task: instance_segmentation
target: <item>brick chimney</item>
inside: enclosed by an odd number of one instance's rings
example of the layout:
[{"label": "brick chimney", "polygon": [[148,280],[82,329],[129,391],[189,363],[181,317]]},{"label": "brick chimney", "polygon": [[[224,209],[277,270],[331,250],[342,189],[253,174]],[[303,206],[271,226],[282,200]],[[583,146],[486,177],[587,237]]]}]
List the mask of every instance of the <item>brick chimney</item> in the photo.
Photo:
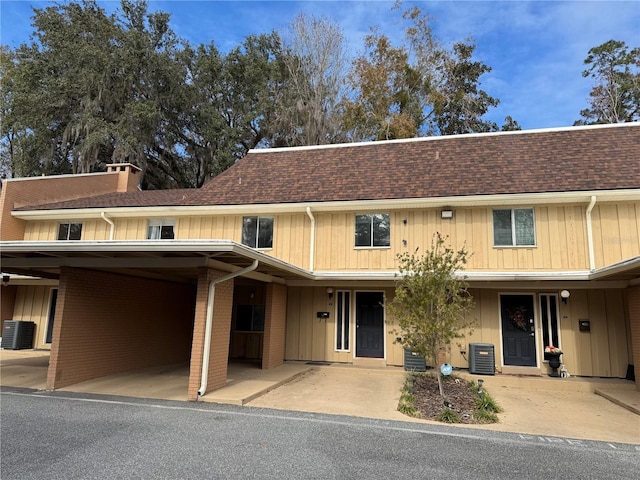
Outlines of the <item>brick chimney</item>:
[{"label": "brick chimney", "polygon": [[124,192],[137,191],[140,183],[140,175],[141,169],[133,164],[127,163],[119,163],[115,164],[107,164],[107,173],[118,173],[118,178],[116,190],[118,192]]}]

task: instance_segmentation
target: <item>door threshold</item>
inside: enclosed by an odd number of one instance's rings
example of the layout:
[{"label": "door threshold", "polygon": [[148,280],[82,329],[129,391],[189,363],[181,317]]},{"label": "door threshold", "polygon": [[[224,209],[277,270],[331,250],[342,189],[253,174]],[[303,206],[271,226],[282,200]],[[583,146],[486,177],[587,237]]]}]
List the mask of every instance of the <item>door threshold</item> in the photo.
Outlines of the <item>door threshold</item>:
[{"label": "door threshold", "polygon": [[502,366],[501,371],[502,374],[513,375],[520,375],[541,376],[543,371],[538,367],[513,366]]},{"label": "door threshold", "polygon": [[387,366],[386,360],[384,358],[362,357],[354,357],[353,360],[353,366],[367,366],[376,367]]}]

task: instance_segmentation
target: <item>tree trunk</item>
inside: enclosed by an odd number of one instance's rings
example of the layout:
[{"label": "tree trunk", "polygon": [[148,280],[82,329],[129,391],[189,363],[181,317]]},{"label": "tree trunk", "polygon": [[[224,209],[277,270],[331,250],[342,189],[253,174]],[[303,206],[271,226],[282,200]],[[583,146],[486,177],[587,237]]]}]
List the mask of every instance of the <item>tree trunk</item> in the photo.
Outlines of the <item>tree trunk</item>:
[{"label": "tree trunk", "polygon": [[442,398],[443,397],[444,399],[444,394],[442,380],[442,374],[441,374],[439,366],[438,366],[436,370],[437,370],[436,373],[438,381],[439,392]]}]

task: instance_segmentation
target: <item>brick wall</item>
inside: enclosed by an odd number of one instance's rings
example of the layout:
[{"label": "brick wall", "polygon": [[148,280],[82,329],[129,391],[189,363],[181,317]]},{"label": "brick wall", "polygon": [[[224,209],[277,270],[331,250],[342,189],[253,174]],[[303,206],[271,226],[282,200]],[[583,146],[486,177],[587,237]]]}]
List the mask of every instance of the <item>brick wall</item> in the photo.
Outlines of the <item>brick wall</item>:
[{"label": "brick wall", "polygon": [[[232,279],[215,285],[213,317],[212,322],[211,340],[206,393],[226,385],[233,300],[234,281]],[[200,272],[198,279],[197,293],[193,333],[193,337],[188,394],[188,400],[193,401],[197,400],[201,381],[204,346],[209,285],[211,281],[224,275],[224,272],[208,269]]]},{"label": "brick wall", "polygon": [[273,368],[283,364],[285,352],[286,304],[287,300],[287,287],[279,284],[269,283],[267,286],[265,312],[264,341],[263,348],[262,369],[268,369]]},{"label": "brick wall", "polygon": [[187,362],[189,358],[195,297],[195,290],[192,286],[73,268],[63,268],[61,272],[50,364],[47,381],[47,389],[55,389],[102,376],[154,366]]},{"label": "brick wall", "polygon": [[135,190],[140,177],[138,167],[129,167],[125,169],[113,169],[106,173],[101,173],[78,175],[68,175],[12,179],[3,181],[0,197],[0,240],[6,241],[13,240],[22,240],[24,236],[24,221],[11,216],[11,210],[21,207],[81,198],[119,191]]},{"label": "brick wall", "polygon": [[636,389],[640,391],[640,286],[635,286],[628,289],[628,306],[630,318],[631,335],[632,339],[633,359]]}]

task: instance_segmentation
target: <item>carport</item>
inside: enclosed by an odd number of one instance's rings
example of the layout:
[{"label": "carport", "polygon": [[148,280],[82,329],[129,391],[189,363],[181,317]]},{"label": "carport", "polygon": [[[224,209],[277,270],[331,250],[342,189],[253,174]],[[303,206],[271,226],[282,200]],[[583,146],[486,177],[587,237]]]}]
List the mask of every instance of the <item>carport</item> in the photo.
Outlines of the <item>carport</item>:
[{"label": "carport", "polygon": [[88,380],[124,372],[188,362],[189,366],[188,399],[193,400],[206,393],[226,385],[235,279],[240,277],[264,284],[264,333],[261,368],[267,370],[283,364],[284,356],[287,280],[313,278],[309,272],[234,242],[225,240],[194,241],[0,242],[3,272],[58,279],[59,289],[53,328],[53,338],[46,387],[52,391]]}]

